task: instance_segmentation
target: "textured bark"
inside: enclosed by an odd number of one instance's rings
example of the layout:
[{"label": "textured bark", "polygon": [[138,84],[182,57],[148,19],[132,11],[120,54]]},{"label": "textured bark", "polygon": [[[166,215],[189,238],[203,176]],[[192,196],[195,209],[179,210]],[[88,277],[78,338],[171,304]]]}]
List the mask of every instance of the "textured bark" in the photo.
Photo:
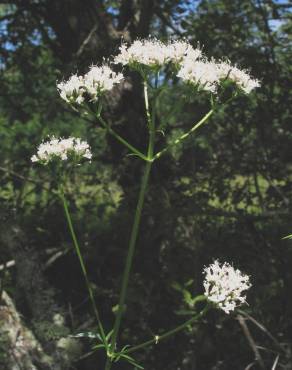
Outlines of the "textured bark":
[{"label": "textured bark", "polygon": [[[0,303],[0,368],[7,370],[65,370],[71,368],[71,364],[81,355],[82,348],[79,342],[73,338],[67,337],[60,338],[53,343],[54,351],[49,354],[35,336],[31,329],[24,323],[13,302],[9,295],[3,290]],[[59,319],[62,317],[59,314]]]},{"label": "textured bark", "polygon": [[0,368],[7,370],[42,370],[51,369],[52,362],[52,358],[46,355],[42,347],[28,327],[22,322],[21,318],[8,294],[4,291],[2,294],[2,298],[0,304]]},{"label": "textured bark", "polygon": [[[53,286],[47,281],[40,253],[29,244],[24,233],[18,225],[16,219],[7,217],[10,220],[3,220],[1,231],[0,244],[5,246],[14,257],[15,265],[15,289],[13,294],[16,302],[16,307],[21,307],[21,312],[25,317],[26,322],[29,323],[30,330],[23,323],[11,300],[5,292],[3,295],[0,318],[0,369],[11,370],[25,369],[34,370],[67,370],[75,359],[80,355],[81,347],[75,339],[68,337],[70,330],[65,323],[66,311],[59,301],[57,293]],[[1,360],[5,358],[5,352],[9,355],[7,367],[1,367]],[[28,352],[28,359],[24,358],[25,352]],[[18,362],[24,367],[15,367]],[[8,336],[4,335],[7,330]]]}]

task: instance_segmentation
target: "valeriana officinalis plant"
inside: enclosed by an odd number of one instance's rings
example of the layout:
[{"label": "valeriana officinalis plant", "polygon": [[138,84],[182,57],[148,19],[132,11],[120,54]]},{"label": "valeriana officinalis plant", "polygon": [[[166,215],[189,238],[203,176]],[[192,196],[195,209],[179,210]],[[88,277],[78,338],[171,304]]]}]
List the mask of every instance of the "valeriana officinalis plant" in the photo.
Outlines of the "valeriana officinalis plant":
[{"label": "valeriana officinalis plant", "polygon": [[[131,45],[122,44],[117,55],[113,56],[111,60],[99,66],[92,65],[86,74],[82,75],[73,74],[69,79],[58,83],[57,88],[62,99],[76,110],[94,117],[105,130],[128,149],[130,154],[136,156],[144,167],[132,229],[129,239],[128,248],[115,320],[111,331],[106,334],[93,294],[77,237],[75,233],[66,198],[67,167],[61,164],[71,162],[73,168],[92,158],[91,150],[87,142],[75,137],[63,138],[52,137],[40,144],[31,161],[47,166],[54,163],[58,165],[51,168],[58,170],[58,194],[62,203],[74,246],[79,260],[98,325],[98,333],[90,333],[98,341],[92,349],[104,349],[107,359],[104,370],[110,370],[115,363],[121,360],[126,361],[135,368],[144,368],[131,356],[134,352],[161,341],[183,330],[204,316],[211,307],[216,307],[228,314],[246,301],[245,293],[250,287],[249,277],[225,262],[221,265],[217,260],[203,270],[205,278],[203,285],[204,293],[192,299],[193,312],[191,318],[177,327],[151,338],[143,343],[134,346],[130,344],[121,347],[118,340],[122,318],[124,313],[128,285],[144,202],[153,163],[157,161],[174,146],[178,145],[205,124],[220,106],[227,104],[239,94],[248,94],[261,84],[246,71],[233,64],[228,60],[208,59],[199,47],[194,47],[186,40],[172,40],[165,42],[150,38],[143,40],[136,40]],[[145,152],[129,143],[127,139],[116,133],[103,116],[102,109],[106,101],[105,97],[113,88],[124,80],[123,72],[116,72],[117,68],[134,71],[140,75],[144,94],[145,114],[145,123],[149,132],[147,147]],[[187,131],[156,152],[155,148],[157,132],[161,129],[156,123],[158,101],[165,90],[175,83],[187,86],[191,94],[204,94],[210,100],[210,109]],[[197,302],[201,302],[202,309],[197,309]]]}]

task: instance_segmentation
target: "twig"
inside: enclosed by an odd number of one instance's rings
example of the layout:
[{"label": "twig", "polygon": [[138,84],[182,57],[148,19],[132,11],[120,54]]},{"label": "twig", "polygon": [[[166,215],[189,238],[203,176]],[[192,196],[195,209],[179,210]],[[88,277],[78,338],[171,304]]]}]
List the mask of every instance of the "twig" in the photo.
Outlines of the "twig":
[{"label": "twig", "polygon": [[82,53],[87,45],[88,45],[91,40],[92,37],[97,30],[98,28],[98,24],[96,23],[91,30],[87,36],[84,40],[76,53],[76,56],[79,57]]},{"label": "twig", "polygon": [[62,257],[70,251],[70,248],[67,248],[67,249],[59,251],[52,255],[47,261],[44,266],[44,270],[46,270],[52,265],[60,258]]},{"label": "twig", "polygon": [[247,367],[243,370],[249,370],[257,363],[255,361],[251,363],[247,365]]},{"label": "twig", "polygon": [[175,27],[169,19],[168,15],[164,14],[163,13],[160,8],[157,7],[155,10],[155,12],[158,17],[165,25],[174,31],[177,35],[182,36],[182,32],[176,27]]},{"label": "twig", "polygon": [[259,363],[260,367],[265,370],[266,368],[262,358],[255,342],[246,324],[245,320],[242,315],[237,315],[237,319],[247,340],[248,341],[250,346],[253,351],[255,356],[255,360]]},{"label": "twig", "polygon": [[276,370],[276,367],[278,363],[279,359],[279,355],[278,354],[273,364],[273,366],[271,370]]},{"label": "twig", "polygon": [[12,170],[10,170],[7,168],[0,166],[0,171],[5,172],[7,175],[12,176],[18,178],[22,180],[31,182],[40,186],[46,190],[49,190],[42,182],[34,179],[30,177],[26,177]]},{"label": "twig", "polygon": [[278,349],[279,349],[284,352],[285,352],[281,345],[280,344],[277,340],[264,326],[251,316],[247,313],[241,310],[238,310],[239,313],[244,316],[253,323],[260,329],[271,339]]}]

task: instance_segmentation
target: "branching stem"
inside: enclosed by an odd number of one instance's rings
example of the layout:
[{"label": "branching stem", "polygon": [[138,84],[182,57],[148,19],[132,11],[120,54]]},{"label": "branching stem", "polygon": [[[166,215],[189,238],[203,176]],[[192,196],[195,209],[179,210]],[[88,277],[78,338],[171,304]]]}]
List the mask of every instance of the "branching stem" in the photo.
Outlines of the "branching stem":
[{"label": "branching stem", "polygon": [[155,160],[159,158],[172,147],[178,144],[185,139],[191,134],[195,131],[206,122],[209,118],[214,112],[214,110],[212,109],[197,123],[187,132],[181,135],[180,137],[173,141],[163,149],[159,152],[154,155],[153,159]]},{"label": "branching stem", "polygon": [[128,354],[149,346],[153,344],[157,344],[162,341],[183,330],[204,316],[208,310],[210,306],[207,304],[205,308],[200,312],[196,315],[175,328],[169,331],[168,331],[161,335],[158,335],[151,339],[140,344],[130,348],[126,351],[127,353]]},{"label": "branching stem", "polygon": [[142,152],[137,149],[113,130],[101,116],[102,115],[98,115],[97,118],[104,128],[113,136],[122,144],[128,148],[131,152],[133,154],[145,161],[148,161],[148,157],[143,154]]},{"label": "branching stem", "polygon": [[[159,158],[171,147],[178,144],[206,122],[213,113],[213,108],[196,124],[187,132],[171,143],[160,152],[154,155],[155,133],[155,105],[153,104],[151,114],[149,107],[148,86],[147,81],[144,81],[144,96],[146,115],[149,132],[149,140],[147,153],[147,157],[142,153],[113,131],[100,115],[97,116],[104,128],[136,155],[146,161],[144,173],[142,178],[140,190],[131,233],[126,261],[122,279],[122,283],[117,312],[110,344],[110,352],[113,353],[116,351],[118,336],[121,324],[122,317],[125,307],[125,303],[130,274],[132,266],[136,244],[141,218],[142,211],[149,179],[151,168],[154,161]],[[129,349],[126,353],[131,353],[137,350],[148,346],[152,344],[165,339],[184,329],[196,321],[205,314],[208,308],[207,304],[205,308],[198,314],[179,326],[161,335]],[[106,361],[105,370],[110,370],[112,366],[112,356],[109,354]]]}]

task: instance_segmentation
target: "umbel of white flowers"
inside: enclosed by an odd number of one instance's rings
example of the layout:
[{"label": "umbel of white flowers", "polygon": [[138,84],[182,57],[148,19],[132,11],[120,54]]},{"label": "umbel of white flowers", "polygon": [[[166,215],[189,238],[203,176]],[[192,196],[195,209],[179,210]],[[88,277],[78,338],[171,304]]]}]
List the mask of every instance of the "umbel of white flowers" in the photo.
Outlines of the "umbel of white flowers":
[{"label": "umbel of white flowers", "polygon": [[120,52],[114,59],[114,63],[118,64],[134,66],[138,64],[144,65],[150,67],[154,67],[163,66],[169,63],[179,64],[187,57],[195,61],[197,59],[202,55],[202,51],[198,48],[194,49],[191,44],[186,41],[169,41],[168,43],[164,43],[155,39],[147,39],[143,40],[136,40],[129,46],[123,44],[120,48]]},{"label": "umbel of white flowers", "polygon": [[171,41],[167,43],[163,43],[154,39],[148,39],[144,40],[136,40],[131,46],[122,45],[120,48],[120,53],[114,58],[114,62],[134,68],[139,64],[154,68],[161,67],[167,64],[172,63],[176,65],[178,69],[177,76],[186,82],[198,86],[202,89],[215,93],[221,82],[228,79],[233,82],[242,90],[246,93],[250,93],[255,88],[259,86],[259,81],[252,78],[246,70],[240,70],[237,66],[232,66],[229,61],[216,61],[213,59],[210,61],[204,56],[199,48],[193,48],[191,44],[186,41]]},{"label": "umbel of white flowers", "polygon": [[220,265],[217,259],[214,263],[204,269],[205,278],[204,282],[205,296],[228,314],[238,306],[246,302],[246,296],[242,293],[251,287],[249,280],[249,276],[243,274],[237,269],[235,269],[227,263]]},{"label": "umbel of white flowers", "polygon": [[179,77],[188,83],[198,85],[201,89],[215,93],[222,82],[226,81],[230,81],[236,84],[237,87],[247,94],[248,94],[255,88],[261,86],[258,80],[252,78],[246,70],[241,70],[237,67],[231,65],[230,61],[217,61],[213,60],[209,61],[205,59],[194,61],[190,58],[186,57],[183,62],[180,70],[177,75]]},{"label": "umbel of white flowers", "polygon": [[[122,44],[119,50],[119,54],[113,58],[114,64],[120,64],[139,71],[146,67],[151,70],[157,71],[171,64],[174,66],[173,70],[174,76],[178,77],[184,82],[197,87],[200,89],[216,94],[221,83],[227,80],[232,82],[242,91],[247,94],[260,85],[259,81],[251,77],[248,71],[240,69],[236,66],[232,66],[230,61],[217,61],[213,59],[209,60],[203,55],[201,49],[193,47],[189,42],[185,40],[162,42],[155,39],[146,39],[144,40],[136,40],[130,45]],[[123,75],[112,70],[109,65],[105,64],[101,66],[92,66],[87,74],[83,76],[73,75],[66,81],[61,82],[57,84],[58,89],[61,97],[68,103],[81,104],[87,99],[92,102],[96,102],[101,95],[110,90],[117,84],[123,80]]]},{"label": "umbel of white flowers", "polygon": [[68,81],[64,81],[57,84],[60,95],[66,102],[71,103],[82,104],[84,101],[86,96],[88,96],[89,100],[93,102],[97,101],[99,95],[103,94],[103,93],[112,89],[114,85],[120,83],[124,76],[120,73],[116,73],[107,65],[103,65],[99,67],[97,66],[91,66],[89,72],[83,76],[72,75]]},{"label": "umbel of white flowers", "polygon": [[78,162],[83,158],[90,160],[92,158],[92,154],[89,146],[87,142],[83,141],[79,138],[72,137],[66,138],[56,138],[53,136],[48,140],[43,142],[39,145],[37,149],[37,153],[31,157],[31,162],[38,162],[42,164],[47,164],[52,161],[56,159],[60,160],[65,161],[69,159],[73,159]]}]

